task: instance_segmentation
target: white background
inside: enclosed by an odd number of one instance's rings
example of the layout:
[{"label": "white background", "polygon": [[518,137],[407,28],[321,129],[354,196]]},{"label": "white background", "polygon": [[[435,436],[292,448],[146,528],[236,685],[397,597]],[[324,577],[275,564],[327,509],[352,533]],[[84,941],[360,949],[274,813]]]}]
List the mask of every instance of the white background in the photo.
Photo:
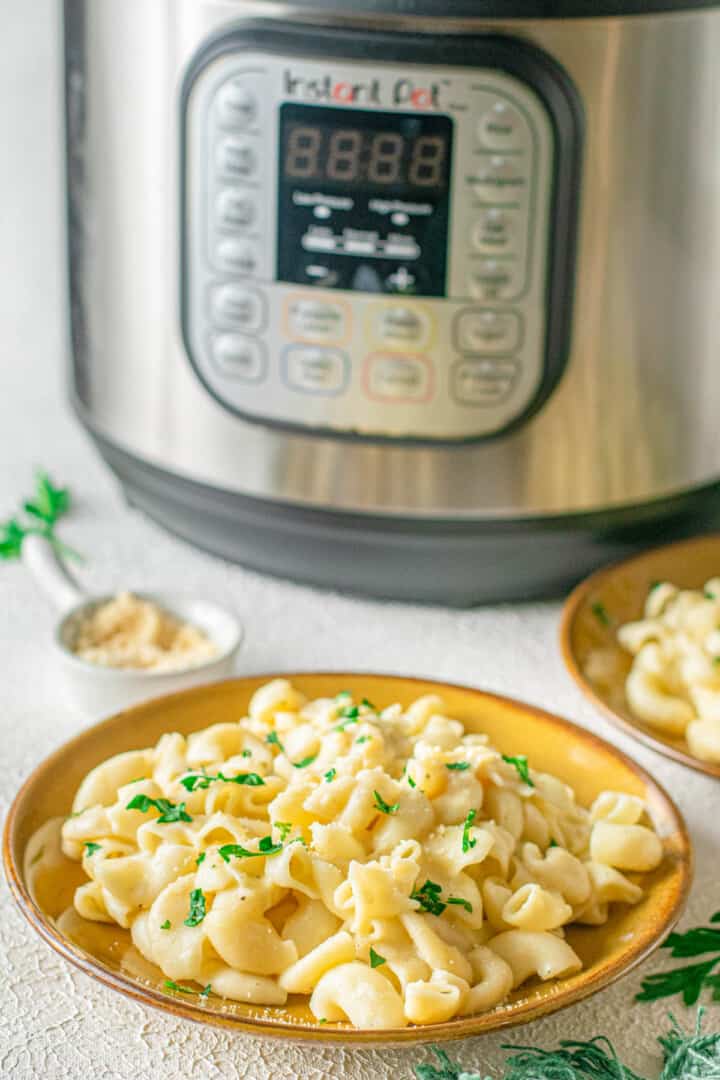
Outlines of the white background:
[{"label": "white background", "polygon": [[[45,465],[76,494],[76,509],[62,534],[89,556],[84,574],[90,590],[105,591],[121,586],[162,590],[177,585],[225,598],[239,608],[248,630],[240,671],[353,667],[448,678],[515,695],[559,712],[595,730],[638,758],[674,795],[687,818],[697,850],[697,879],[685,925],[700,923],[719,907],[720,784],[672,763],[621,736],[586,705],[563,671],[556,644],[558,609],[554,604],[501,607],[461,613],[359,601],[266,579],[198,552],[169,536],[125,505],[121,492],[69,412],[64,385],[65,351],[60,130],[60,66],[56,0],[0,0],[0,519],[10,513],[31,483],[33,465]],[[15,910],[4,884],[0,885],[0,1074],[14,1079],[74,1080],[242,1077],[251,1080],[336,1077],[410,1080],[412,1064],[429,1059],[425,1050],[346,1051],[277,1046],[176,1020],[128,1001],[72,969],[37,938]],[[42,757],[89,722],[66,701],[48,646],[54,617],[18,564],[0,564],[0,815],[4,813],[22,779]],[[587,1038],[601,1031],[610,1035],[627,1062],[648,1077],[659,1073],[656,1038],[669,1004],[680,1018],[691,1019],[678,1000],[647,1006],[632,1001],[643,975],[669,965],[667,954],[658,954],[641,969],[588,1002],[522,1030],[455,1045],[449,1051],[466,1066],[500,1075],[502,1041],[552,1045],[561,1037]]]}]

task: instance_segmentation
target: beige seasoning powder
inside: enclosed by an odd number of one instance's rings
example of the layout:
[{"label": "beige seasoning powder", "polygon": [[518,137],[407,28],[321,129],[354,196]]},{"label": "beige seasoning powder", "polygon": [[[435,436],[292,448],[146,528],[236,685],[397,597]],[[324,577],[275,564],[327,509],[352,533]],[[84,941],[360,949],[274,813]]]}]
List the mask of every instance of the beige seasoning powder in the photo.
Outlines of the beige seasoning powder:
[{"label": "beige seasoning powder", "polygon": [[217,655],[217,646],[197,627],[179,620],[154,602],[143,600],[128,592],[122,592],[113,599],[98,606],[81,624],[72,651],[82,659],[101,666],[162,671],[173,671],[196,666]]}]

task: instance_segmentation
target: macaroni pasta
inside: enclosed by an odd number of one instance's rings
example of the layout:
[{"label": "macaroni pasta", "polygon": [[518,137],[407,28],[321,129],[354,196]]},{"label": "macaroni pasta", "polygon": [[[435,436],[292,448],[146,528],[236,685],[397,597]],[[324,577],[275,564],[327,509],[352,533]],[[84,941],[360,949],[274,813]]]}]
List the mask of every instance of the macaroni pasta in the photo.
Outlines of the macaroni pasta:
[{"label": "macaroni pasta", "polygon": [[62,834],[63,852],[82,863],[89,880],[75,891],[75,908],[84,918],[129,927],[135,947],[171,980],[193,980],[208,993],[261,1005],[284,1005],[289,994],[307,995],[315,1017],[374,1029],[433,1023],[495,1007],[528,978],[555,979],[579,971],[582,963],[563,936],[566,924],[605,922],[610,903],[638,903],[643,890],[623,872],[651,870],[661,862],[662,848],[637,798],[605,791],[588,811],[577,804],[572,790],[556,778],[530,769],[525,759],[505,757],[445,713],[441,698],[423,697],[404,711],[399,705],[380,710],[343,692],[334,699],[307,701],[286,680],[275,680],[255,692],[247,717],[184,736],[167,733],[155,748],[118,755],[94,769],[81,784]]},{"label": "macaroni pasta", "polygon": [[634,656],[625,687],[627,701],[634,714],[648,725],[672,736],[685,737],[693,755],[702,760],[720,764],[720,577],[707,582],[702,590],[682,590],[669,583],[658,583],[651,588],[645,604],[644,619],[622,625],[618,632],[619,643]]}]

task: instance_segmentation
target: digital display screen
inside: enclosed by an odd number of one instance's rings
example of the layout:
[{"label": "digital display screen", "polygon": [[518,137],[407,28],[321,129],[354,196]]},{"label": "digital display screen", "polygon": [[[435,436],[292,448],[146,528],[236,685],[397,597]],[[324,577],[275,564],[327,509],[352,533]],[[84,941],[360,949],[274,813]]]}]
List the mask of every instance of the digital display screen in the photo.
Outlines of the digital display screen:
[{"label": "digital display screen", "polygon": [[439,113],[407,113],[317,105],[285,103],[280,108],[277,280],[321,287],[371,292],[397,292],[433,296],[445,295],[453,134],[453,120]]},{"label": "digital display screen", "polygon": [[292,123],[287,125],[284,135],[283,174],[288,180],[309,180],[316,182],[381,188],[399,186],[427,191],[441,191],[447,188],[448,180],[449,146],[448,133],[424,133],[421,124],[413,117],[398,131],[387,127],[376,130],[353,125],[351,118],[341,117],[341,123]]}]

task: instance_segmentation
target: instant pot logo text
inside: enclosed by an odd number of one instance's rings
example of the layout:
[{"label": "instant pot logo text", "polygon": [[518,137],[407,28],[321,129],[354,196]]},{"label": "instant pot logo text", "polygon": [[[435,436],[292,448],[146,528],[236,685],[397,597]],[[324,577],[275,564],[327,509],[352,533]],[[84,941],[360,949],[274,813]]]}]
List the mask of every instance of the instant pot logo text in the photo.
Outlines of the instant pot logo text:
[{"label": "instant pot logo text", "polygon": [[389,102],[383,101],[383,90],[379,79],[357,82],[334,78],[330,75],[311,78],[295,74],[287,68],[284,74],[285,95],[307,101],[340,104],[392,105],[398,107],[407,107],[420,110],[439,108],[440,84],[418,85],[410,78],[397,78],[391,88]]}]

